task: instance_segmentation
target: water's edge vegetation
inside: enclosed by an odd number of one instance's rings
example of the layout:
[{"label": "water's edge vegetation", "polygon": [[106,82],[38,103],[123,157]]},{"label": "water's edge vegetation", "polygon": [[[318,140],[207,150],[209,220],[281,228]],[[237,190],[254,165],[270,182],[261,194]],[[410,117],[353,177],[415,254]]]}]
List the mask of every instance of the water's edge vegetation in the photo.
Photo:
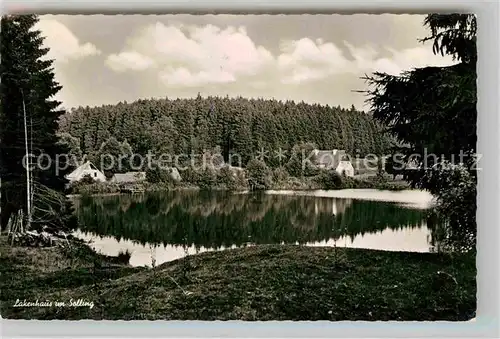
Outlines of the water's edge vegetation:
[{"label": "water's edge vegetation", "polygon": [[[280,168],[269,173],[266,180],[266,185],[262,185],[261,189],[270,190],[292,190],[296,191],[344,189],[372,189],[396,191],[400,191],[411,188],[407,182],[393,179],[387,175],[374,175],[361,178],[357,177],[348,177],[342,176],[331,170],[322,170],[316,175],[299,178],[290,176],[286,171]],[[249,183],[253,179],[247,175],[247,170],[243,168],[243,178],[239,180],[230,175],[225,175],[224,171],[204,172],[195,177],[189,176],[182,181],[177,182],[167,177],[163,180],[147,180],[139,183],[140,188],[148,192],[161,191],[192,190],[211,190],[242,191],[250,189]],[[71,195],[85,195],[118,193],[123,191],[123,185],[107,182],[99,182],[82,180],[70,186],[66,192]]]}]

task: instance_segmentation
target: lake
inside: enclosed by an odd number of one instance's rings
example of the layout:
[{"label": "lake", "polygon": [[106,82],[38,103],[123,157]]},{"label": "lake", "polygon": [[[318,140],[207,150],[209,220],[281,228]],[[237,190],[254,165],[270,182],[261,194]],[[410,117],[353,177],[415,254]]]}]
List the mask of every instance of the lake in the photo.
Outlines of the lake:
[{"label": "lake", "polygon": [[426,227],[425,210],[430,204],[433,197],[425,192],[412,190],[397,192],[355,189],[351,190],[294,192],[290,191],[271,191],[259,193],[247,193],[184,191],[127,195],[72,197],[81,227],[73,234],[90,242],[92,247],[103,254],[116,255],[121,251],[129,250],[132,254],[130,264],[134,266],[151,266],[153,258],[156,265],[192,254],[213,250],[220,250],[258,244],[298,244],[310,246],[339,246],[396,251],[430,252],[435,250],[432,232]]}]

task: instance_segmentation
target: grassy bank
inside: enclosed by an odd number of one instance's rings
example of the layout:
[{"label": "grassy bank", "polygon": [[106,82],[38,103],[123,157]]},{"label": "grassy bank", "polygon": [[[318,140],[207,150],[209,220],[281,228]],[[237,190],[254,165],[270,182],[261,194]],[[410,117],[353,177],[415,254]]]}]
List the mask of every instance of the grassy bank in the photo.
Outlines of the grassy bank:
[{"label": "grassy bank", "polygon": [[[469,320],[476,308],[475,257],[467,255],[426,254],[355,249],[288,246],[259,246],[219,252],[209,252],[166,263],[153,269],[128,267],[111,258],[95,254],[87,246],[75,245],[71,251],[56,248],[42,249],[10,248],[2,236],[0,262],[3,318],[48,319],[164,319],[193,320]],[[80,299],[93,303],[94,307],[13,307],[17,299],[31,301],[67,301]]]}]

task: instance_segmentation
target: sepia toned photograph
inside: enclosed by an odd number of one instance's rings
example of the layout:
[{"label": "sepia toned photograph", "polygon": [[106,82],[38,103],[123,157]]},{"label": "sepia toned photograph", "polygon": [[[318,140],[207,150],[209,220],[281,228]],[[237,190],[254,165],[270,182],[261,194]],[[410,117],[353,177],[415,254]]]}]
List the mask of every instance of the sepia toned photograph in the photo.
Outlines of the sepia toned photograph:
[{"label": "sepia toned photograph", "polygon": [[481,154],[477,153],[476,16],[472,14],[432,14],[212,15],[3,15],[1,20],[0,201],[0,312],[2,319],[85,320],[395,321],[474,321],[476,317],[476,242],[477,178],[481,168]]}]

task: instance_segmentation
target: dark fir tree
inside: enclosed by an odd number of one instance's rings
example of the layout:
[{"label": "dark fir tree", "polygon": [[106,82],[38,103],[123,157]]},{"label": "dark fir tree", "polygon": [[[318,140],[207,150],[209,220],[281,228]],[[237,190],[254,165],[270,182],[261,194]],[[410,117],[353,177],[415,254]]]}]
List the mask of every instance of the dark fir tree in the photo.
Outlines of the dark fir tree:
[{"label": "dark fir tree", "polygon": [[[447,15],[433,14],[426,17],[424,24],[430,29],[431,35],[421,41],[433,41],[434,53],[451,55],[459,63],[445,67],[426,67],[404,72],[398,76],[378,72],[365,78],[372,87],[368,94],[368,100],[373,108],[373,117],[387,126],[389,131],[404,145],[397,150],[404,154],[420,154],[422,163],[424,151],[449,160],[459,158],[461,152],[471,155],[475,153],[477,140],[476,127],[477,112],[476,107],[476,62],[477,58],[476,43],[476,19],[474,15],[458,14]],[[427,168],[433,164],[433,157],[427,157]],[[414,180],[418,181],[421,176],[416,176]]]},{"label": "dark fir tree", "polygon": [[[442,240],[455,250],[475,250],[476,228],[476,167],[471,166],[475,159],[477,135],[476,129],[477,111],[476,63],[477,59],[476,39],[477,27],[475,14],[431,14],[426,17],[424,23],[431,31],[431,35],[421,41],[433,41],[434,54],[451,55],[458,63],[445,67],[426,67],[404,72],[399,76],[377,73],[366,79],[373,87],[369,93],[369,101],[373,108],[373,117],[388,126],[390,132],[395,136],[400,145],[398,152],[402,155],[420,154],[419,170],[411,176],[410,180],[415,186],[429,190],[436,198],[436,206],[432,211],[433,219],[441,222],[428,224],[432,227],[444,227],[446,237]],[[426,154],[434,155],[426,158]]]},{"label": "dark fir tree", "polygon": [[[0,134],[1,143],[0,148],[2,187],[2,226],[6,225],[9,219],[20,211],[27,216],[27,193],[26,172],[22,162],[26,152],[24,126],[24,111],[26,115],[30,151],[35,157],[44,154],[45,160],[41,164],[43,168],[35,166],[31,173],[35,189],[32,227],[38,227],[42,223],[55,223],[59,226],[65,222],[64,211],[61,207],[49,207],[50,202],[57,202],[67,206],[64,201],[56,192],[63,190],[66,183],[64,176],[65,172],[56,170],[66,166],[61,163],[56,167],[56,155],[67,151],[58,141],[56,133],[58,126],[58,119],[64,112],[58,109],[60,103],[52,98],[62,87],[54,80],[53,61],[46,58],[47,48],[42,47],[43,39],[41,32],[33,29],[38,20],[36,15],[9,15],[1,18],[1,41],[0,45],[1,63],[0,69],[1,83],[1,110],[2,120]],[[58,215],[47,216],[46,210],[58,211]]]}]

